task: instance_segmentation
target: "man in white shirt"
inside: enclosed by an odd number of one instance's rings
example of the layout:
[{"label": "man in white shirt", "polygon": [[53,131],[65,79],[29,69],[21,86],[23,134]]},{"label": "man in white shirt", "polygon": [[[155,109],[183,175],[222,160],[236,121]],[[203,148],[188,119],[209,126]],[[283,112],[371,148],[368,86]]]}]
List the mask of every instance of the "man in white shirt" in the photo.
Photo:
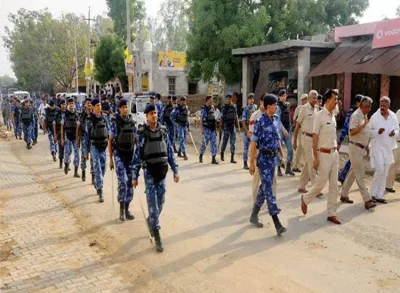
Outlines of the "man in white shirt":
[{"label": "man in white shirt", "polygon": [[399,134],[399,123],[396,114],[390,110],[390,100],[387,96],[380,99],[380,108],[371,118],[369,125],[371,138],[372,136],[370,151],[370,157],[371,167],[376,169],[375,171],[371,185],[370,192],[373,200],[379,203],[386,204],[387,202],[383,197],[385,189],[385,185],[390,165],[395,162],[393,154],[393,150],[397,147],[396,139]]},{"label": "man in white shirt", "polygon": [[[400,167],[400,137],[396,137],[397,143],[397,147],[393,150],[394,160],[395,162],[390,166],[387,179],[386,182],[386,191],[391,193],[395,193],[396,192],[393,187],[396,176],[397,171]],[[400,111],[399,109],[396,113],[397,118],[400,124]]]},{"label": "man in white shirt", "polygon": [[42,103],[39,107],[38,111],[39,115],[39,124],[43,130],[44,134],[45,133],[45,129],[43,127],[43,122],[45,115],[46,109],[50,106],[47,104],[47,100],[48,96],[46,94],[42,99]]}]

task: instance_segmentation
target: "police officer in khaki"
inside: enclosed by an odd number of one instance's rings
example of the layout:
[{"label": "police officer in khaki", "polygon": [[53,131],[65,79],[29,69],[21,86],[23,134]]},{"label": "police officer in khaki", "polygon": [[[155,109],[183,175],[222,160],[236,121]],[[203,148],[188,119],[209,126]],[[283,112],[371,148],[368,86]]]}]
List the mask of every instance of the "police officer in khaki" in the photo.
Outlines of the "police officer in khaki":
[{"label": "police officer in khaki", "polygon": [[300,178],[300,183],[298,189],[299,193],[307,193],[306,187],[309,181],[314,185],[315,174],[315,170],[313,170],[313,154],[312,150],[313,138],[313,130],[314,120],[316,116],[319,111],[317,104],[318,92],[314,90],[310,90],[308,98],[308,102],[300,108],[300,112],[297,120],[293,143],[293,147],[296,151],[297,147],[297,140],[300,130],[301,132],[301,136],[305,163],[302,170]]},{"label": "police officer in khaki", "polygon": [[372,103],[372,99],[368,97],[362,97],[359,108],[350,116],[349,133],[350,140],[349,149],[349,155],[351,163],[351,168],[343,184],[342,192],[340,200],[344,203],[352,204],[354,201],[349,199],[349,191],[355,179],[356,181],[365,204],[364,205],[366,210],[368,210],[377,206],[372,200],[371,196],[368,191],[365,184],[365,178],[364,155],[369,143],[369,135],[367,126],[368,124],[368,114],[370,111]]},{"label": "police officer in khaki", "polygon": [[325,93],[325,107],[316,115],[313,130],[313,145],[312,147],[314,159],[313,166],[317,173],[314,184],[309,192],[302,196],[301,201],[301,209],[304,215],[307,213],[307,207],[318,195],[324,187],[328,180],[329,182],[329,190],[327,208],[328,216],[327,220],[336,224],[341,224],[341,220],[336,216],[338,187],[338,172],[339,154],[337,150],[336,120],[334,112],[337,102],[337,93],[331,89]]},{"label": "police officer in khaki", "polygon": [[[296,173],[301,173],[301,171],[299,167],[302,161],[302,159],[304,151],[303,149],[301,136],[298,136],[296,141],[297,145],[297,148],[295,154],[295,159],[292,171]],[[293,118],[294,123],[293,128],[295,128],[297,124],[297,122],[301,108],[304,105],[308,102],[308,94],[303,94],[300,99],[301,100],[301,104],[297,106],[294,113]]]}]

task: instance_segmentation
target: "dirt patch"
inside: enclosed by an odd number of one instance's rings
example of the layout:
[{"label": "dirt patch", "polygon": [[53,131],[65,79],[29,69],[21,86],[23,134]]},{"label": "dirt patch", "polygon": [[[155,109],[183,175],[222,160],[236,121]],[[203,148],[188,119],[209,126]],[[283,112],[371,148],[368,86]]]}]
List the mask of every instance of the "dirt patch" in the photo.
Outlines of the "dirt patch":
[{"label": "dirt patch", "polygon": [[1,267],[0,268],[0,277],[6,277],[10,276],[9,270],[5,267],[3,266]]},{"label": "dirt patch", "polygon": [[1,244],[0,242],[0,262],[3,261],[7,260],[13,254],[12,252],[14,248],[17,244],[17,242],[13,240]]}]

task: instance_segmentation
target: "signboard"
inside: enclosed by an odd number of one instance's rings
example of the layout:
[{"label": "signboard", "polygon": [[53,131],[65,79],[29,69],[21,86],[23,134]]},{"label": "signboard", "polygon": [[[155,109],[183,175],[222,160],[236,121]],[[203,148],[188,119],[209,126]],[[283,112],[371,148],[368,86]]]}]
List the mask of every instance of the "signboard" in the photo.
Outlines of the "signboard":
[{"label": "signboard", "polygon": [[126,63],[125,61],[125,66],[126,74],[129,75],[133,75],[134,73],[134,65],[133,61],[132,63]]},{"label": "signboard", "polygon": [[165,51],[163,52],[159,52],[158,55],[158,62],[160,70],[184,70],[186,66],[186,54],[182,52],[169,51]]},{"label": "signboard", "polygon": [[396,18],[398,19],[394,19],[377,23],[375,30],[374,37],[372,45],[372,48],[375,49],[395,46],[400,45],[400,18]]}]

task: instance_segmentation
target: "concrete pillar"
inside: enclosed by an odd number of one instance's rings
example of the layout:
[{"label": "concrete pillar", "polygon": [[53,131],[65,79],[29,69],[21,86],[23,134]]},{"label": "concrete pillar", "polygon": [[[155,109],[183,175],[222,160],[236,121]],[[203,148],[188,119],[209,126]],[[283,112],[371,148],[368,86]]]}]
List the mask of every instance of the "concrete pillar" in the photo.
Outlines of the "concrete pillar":
[{"label": "concrete pillar", "polygon": [[250,76],[250,66],[249,57],[245,56],[246,57],[242,57],[242,90],[241,88],[242,95],[242,103],[243,107],[247,105],[247,95],[249,94]]},{"label": "concrete pillar", "polygon": [[[390,84],[390,77],[386,75],[381,75],[381,97],[385,96],[389,96]],[[394,98],[396,97],[392,97],[390,98]]]},{"label": "concrete pillar", "polygon": [[309,77],[308,77],[310,70],[310,53],[311,51],[309,47],[307,47],[300,50],[298,50],[298,83],[297,87],[298,95],[298,103],[300,106],[301,102],[300,98],[302,94],[310,92],[309,91]]},{"label": "concrete pillar", "polygon": [[351,105],[351,99],[352,81],[352,73],[345,73],[344,76],[344,100],[343,107],[344,105],[344,110],[347,111],[350,109]]}]

